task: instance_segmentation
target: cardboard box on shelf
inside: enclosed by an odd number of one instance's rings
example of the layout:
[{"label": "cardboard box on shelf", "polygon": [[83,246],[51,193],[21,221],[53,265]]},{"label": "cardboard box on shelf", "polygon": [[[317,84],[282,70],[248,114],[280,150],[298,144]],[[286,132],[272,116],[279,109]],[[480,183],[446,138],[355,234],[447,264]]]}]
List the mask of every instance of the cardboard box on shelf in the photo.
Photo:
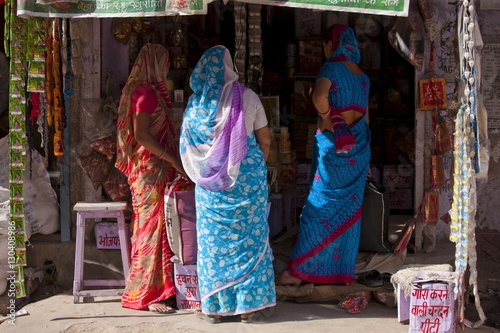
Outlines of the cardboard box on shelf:
[{"label": "cardboard box on shelf", "polygon": [[281,175],[283,178],[283,183],[286,184],[295,184],[295,183],[297,176],[297,170],[298,164],[295,160],[294,162],[288,163],[282,163],[281,168]]},{"label": "cardboard box on shelf", "polygon": [[311,164],[298,164],[297,171],[297,179],[296,183],[299,184],[309,184],[309,178],[310,174]]},{"label": "cardboard box on shelf", "polygon": [[289,153],[279,153],[278,156],[278,160],[283,163],[294,163],[292,162],[296,161],[296,151],[292,149]]}]

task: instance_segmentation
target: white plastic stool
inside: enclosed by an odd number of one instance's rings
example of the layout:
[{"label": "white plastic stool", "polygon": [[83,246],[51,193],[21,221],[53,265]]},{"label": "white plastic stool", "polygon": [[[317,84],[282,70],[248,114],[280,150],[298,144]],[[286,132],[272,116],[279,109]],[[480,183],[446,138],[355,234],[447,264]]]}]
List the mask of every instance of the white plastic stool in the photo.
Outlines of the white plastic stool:
[{"label": "white plastic stool", "polygon": [[[80,297],[108,296],[123,295],[123,289],[81,290],[85,287],[94,286],[103,286],[107,287],[124,286],[129,270],[129,243],[125,228],[124,210],[126,210],[127,202],[77,202],[72,210],[77,212],[76,244],[75,255],[74,281],[73,286],[74,303],[78,303]],[[85,221],[88,218],[117,218],[118,231],[120,243],[121,255],[125,280],[83,280],[84,264]]]}]

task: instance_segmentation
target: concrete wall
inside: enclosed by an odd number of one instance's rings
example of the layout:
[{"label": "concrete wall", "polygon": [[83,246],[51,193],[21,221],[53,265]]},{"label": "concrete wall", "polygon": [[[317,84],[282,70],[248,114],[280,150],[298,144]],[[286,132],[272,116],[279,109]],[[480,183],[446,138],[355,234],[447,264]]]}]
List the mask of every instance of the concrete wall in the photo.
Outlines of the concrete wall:
[{"label": "concrete wall", "polygon": [[[479,228],[482,229],[500,231],[500,135],[500,129],[492,129],[488,129],[489,142],[485,142],[489,147],[489,161],[487,177],[488,178],[478,181],[478,193],[477,198],[478,204],[476,220]],[[478,18],[481,31],[485,45],[499,43],[500,29],[500,10],[482,10],[480,5],[478,13]],[[498,72],[495,80],[496,86],[500,86],[500,76]],[[491,121],[495,115],[489,109],[489,117]],[[488,96],[483,97],[488,99]]]}]

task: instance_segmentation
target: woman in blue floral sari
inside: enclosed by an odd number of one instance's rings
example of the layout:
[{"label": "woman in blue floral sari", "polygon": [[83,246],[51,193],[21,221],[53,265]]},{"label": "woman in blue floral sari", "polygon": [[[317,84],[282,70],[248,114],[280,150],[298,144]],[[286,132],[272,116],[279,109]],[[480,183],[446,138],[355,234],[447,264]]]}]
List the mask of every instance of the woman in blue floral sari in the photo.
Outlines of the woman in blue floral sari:
[{"label": "woman in blue floral sari", "polygon": [[266,160],[270,145],[270,135],[263,106],[255,93],[238,83],[238,76],[233,69],[233,64],[229,51],[221,45],[210,48],[205,52],[197,64],[190,78],[190,85],[193,91],[186,108],[181,129],[180,144],[181,157],[186,173],[196,184],[195,194],[196,200],[198,253],[197,264],[202,310],[195,313],[199,318],[218,324],[223,316],[241,315],[242,322],[254,322],[260,317],[260,310],[275,306],[275,287],[266,210],[268,193]]},{"label": "woman in blue floral sari", "polygon": [[319,116],[317,133],[314,138],[314,148],[311,169],[310,192],[301,213],[298,237],[291,254],[287,269],[278,277],[277,284],[299,284],[303,281],[326,284],[349,284],[354,278],[360,235],[360,223],[364,191],[370,162],[370,132],[368,124],[368,108],[369,78],[358,66],[360,54],[353,29],[342,25],[334,25],[325,31],[323,38],[323,48],[327,60],[320,69],[313,94],[313,102]]}]

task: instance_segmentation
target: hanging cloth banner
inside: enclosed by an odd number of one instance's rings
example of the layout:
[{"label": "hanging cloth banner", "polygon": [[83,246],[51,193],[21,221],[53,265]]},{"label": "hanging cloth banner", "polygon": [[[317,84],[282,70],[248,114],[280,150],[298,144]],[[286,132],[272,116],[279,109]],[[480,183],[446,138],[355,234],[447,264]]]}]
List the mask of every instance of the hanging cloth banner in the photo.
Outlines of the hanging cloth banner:
[{"label": "hanging cloth banner", "polygon": [[45,0],[17,0],[17,15],[22,18],[37,17],[83,18],[128,17],[142,17],[179,15],[184,15],[207,14],[207,3],[202,0],[69,0],[65,1]]},{"label": "hanging cloth banner", "polygon": [[286,7],[303,8],[321,10],[340,11],[367,14],[371,14],[395,16],[402,16],[407,17],[408,15],[409,4],[410,0],[293,0],[283,1],[261,0],[241,0],[244,2],[265,5],[283,6]]}]

